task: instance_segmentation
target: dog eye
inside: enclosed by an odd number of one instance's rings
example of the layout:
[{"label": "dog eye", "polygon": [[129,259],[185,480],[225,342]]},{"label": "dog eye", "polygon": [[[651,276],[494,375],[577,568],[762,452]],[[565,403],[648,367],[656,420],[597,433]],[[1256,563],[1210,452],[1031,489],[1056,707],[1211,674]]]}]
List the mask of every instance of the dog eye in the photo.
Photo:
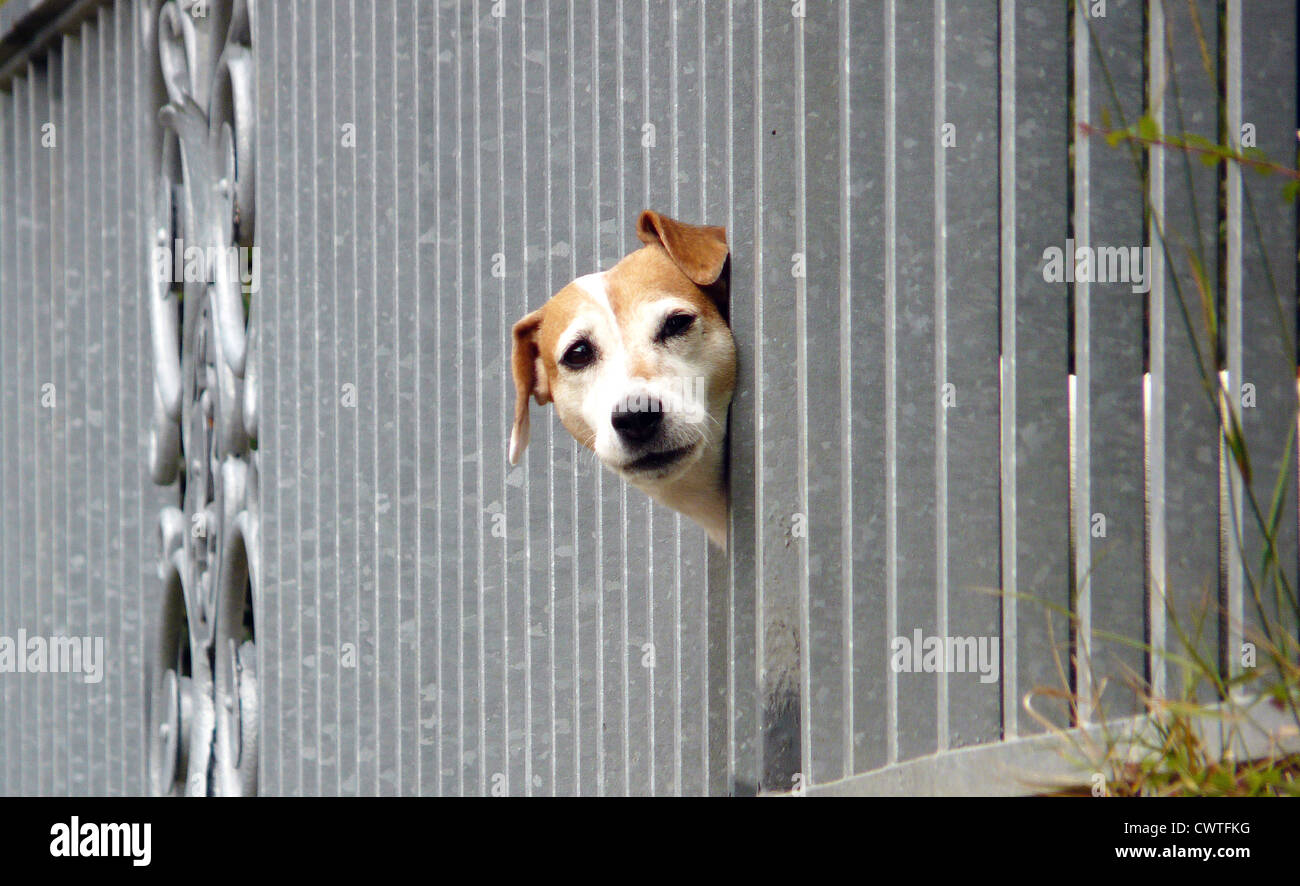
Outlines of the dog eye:
[{"label": "dog eye", "polygon": [[657,337],[659,341],[664,341],[669,338],[683,334],[693,325],[695,319],[694,315],[685,313],[673,313],[666,318]]},{"label": "dog eye", "polygon": [[594,362],[596,355],[595,349],[588,340],[581,339],[570,346],[564,353],[560,362],[569,369],[578,370],[584,368]]}]

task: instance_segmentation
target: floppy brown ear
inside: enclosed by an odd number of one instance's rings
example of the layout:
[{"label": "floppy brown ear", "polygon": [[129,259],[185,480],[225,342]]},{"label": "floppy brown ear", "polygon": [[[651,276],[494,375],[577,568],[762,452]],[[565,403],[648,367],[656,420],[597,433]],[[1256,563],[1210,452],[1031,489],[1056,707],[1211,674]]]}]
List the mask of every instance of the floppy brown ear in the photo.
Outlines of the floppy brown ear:
[{"label": "floppy brown ear", "polygon": [[674,220],[651,210],[643,210],[638,220],[637,237],[646,244],[661,244],[668,254],[687,277],[701,287],[709,286],[718,282],[724,270],[729,253],[725,227],[692,225]]},{"label": "floppy brown ear", "polygon": [[517,464],[520,456],[528,444],[530,427],[529,410],[529,396],[534,397],[541,406],[550,402],[548,381],[543,367],[537,342],[537,334],[540,328],[544,309],[538,309],[519,320],[513,327],[512,370],[516,393],[514,421],[509,444],[509,460],[512,465]]}]

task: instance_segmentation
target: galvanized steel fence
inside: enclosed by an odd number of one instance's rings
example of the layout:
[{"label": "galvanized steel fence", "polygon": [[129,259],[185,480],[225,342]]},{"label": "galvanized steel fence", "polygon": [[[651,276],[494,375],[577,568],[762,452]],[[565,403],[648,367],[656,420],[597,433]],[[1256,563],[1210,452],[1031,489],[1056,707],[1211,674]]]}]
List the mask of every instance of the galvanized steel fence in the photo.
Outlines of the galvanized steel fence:
[{"label": "galvanized steel fence", "polygon": [[[1141,712],[1129,675],[1160,693],[1173,688],[1174,625],[1212,603],[1202,649],[1227,672],[1255,622],[1248,571],[1262,544],[1243,491],[1270,503],[1277,472],[1294,459],[1296,217],[1274,181],[1170,150],[1131,156],[1076,127],[1133,124],[1148,106],[1164,130],[1251,138],[1272,159],[1295,161],[1297,12],[1290,2],[812,2],[411,0],[8,2],[0,22],[0,636],[103,638],[103,680],[0,672],[0,789],[6,793],[583,794],[1029,790],[1060,754],[1033,737],[1060,726]],[[523,464],[508,466],[510,324],[575,276],[610,265],[634,246],[635,213],[647,206],[684,220],[726,225],[732,250],[731,319],[742,362],[731,418],[732,543],[723,555],[692,524],[627,490],[550,418],[540,422]],[[891,667],[897,638],[985,638],[999,655],[995,676]],[[1053,279],[1047,249],[1153,246],[1145,283]],[[1255,471],[1238,471],[1196,369],[1205,360],[1255,399],[1239,413]],[[1277,559],[1295,587],[1297,544],[1294,471],[1278,503]],[[187,280],[182,245],[255,255],[250,281],[216,258]],[[1215,303],[1213,333],[1180,310],[1189,274],[1199,274]],[[1024,695],[1053,685],[1074,693],[1079,710],[1028,715]],[[178,279],[158,282],[156,247],[172,249]]]}]

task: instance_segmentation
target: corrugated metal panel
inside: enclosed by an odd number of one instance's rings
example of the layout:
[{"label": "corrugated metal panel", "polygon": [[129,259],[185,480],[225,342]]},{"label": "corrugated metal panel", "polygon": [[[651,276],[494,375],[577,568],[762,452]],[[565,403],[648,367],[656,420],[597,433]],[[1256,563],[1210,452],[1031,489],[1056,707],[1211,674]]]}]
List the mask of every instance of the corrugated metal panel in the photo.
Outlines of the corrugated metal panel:
[{"label": "corrugated metal panel", "polygon": [[[1164,460],[1166,490],[1163,515],[1166,537],[1177,541],[1167,547],[1163,588],[1153,588],[1167,595],[1169,615],[1165,638],[1171,650],[1181,648],[1180,634],[1193,638],[1198,654],[1217,665],[1220,652],[1220,512],[1212,504],[1220,495],[1220,447],[1219,420],[1202,382],[1202,372],[1214,373],[1214,356],[1224,344],[1219,335],[1206,331],[1205,293],[1194,282],[1194,265],[1199,265],[1212,297],[1218,290],[1217,215],[1217,170],[1207,168],[1190,155],[1162,154],[1151,162],[1163,165],[1164,203],[1156,207],[1168,246],[1163,287],[1152,295],[1163,303],[1163,328],[1152,325],[1151,338],[1163,337],[1165,378],[1163,385],[1153,383],[1152,398],[1163,398],[1165,447]],[[1211,109],[1217,87],[1204,67],[1201,40],[1206,41],[1211,56],[1217,56],[1214,3],[1167,4],[1164,11],[1165,65],[1171,89],[1182,95],[1187,111],[1165,105],[1162,126],[1215,138],[1218,121]],[[1212,692],[1211,685],[1199,688],[1202,699]],[[1161,260],[1160,250],[1153,247],[1153,261]],[[1226,305],[1214,305],[1217,315]]]},{"label": "corrugated metal panel", "polygon": [[754,641],[761,628],[757,588],[762,566],[755,552],[760,545],[752,516],[758,509],[761,466],[758,462],[760,362],[757,355],[758,312],[755,306],[762,291],[762,264],[756,260],[756,228],[763,218],[756,196],[761,175],[753,162],[738,162],[738,158],[754,158],[763,124],[753,99],[759,88],[754,75],[755,4],[741,4],[728,7],[725,59],[728,85],[725,118],[729,123],[726,135],[727,182],[725,223],[732,251],[730,288],[733,294],[730,317],[739,363],[736,391],[732,402],[729,435],[731,492],[731,545],[750,555],[729,557],[727,603],[731,614],[727,656],[733,670],[727,686],[732,702],[729,742],[731,778],[741,791],[757,790],[763,761],[759,676],[765,666]]},{"label": "corrugated metal panel", "polygon": [[[925,636],[942,636],[938,608],[936,439],[939,402],[935,385],[937,364],[935,223],[938,210],[934,202],[938,109],[935,104],[936,8],[904,12],[900,6],[893,9],[892,60],[893,150],[886,158],[894,184],[892,246],[893,286],[887,284],[886,333],[894,347],[886,353],[889,404],[885,421],[892,426],[893,452],[886,455],[894,478],[888,504],[893,536],[893,571],[885,593],[894,601],[894,618],[887,631],[888,637],[907,636],[918,629]],[[929,754],[938,749],[939,693],[935,676],[910,670],[894,674],[895,696],[891,761]],[[931,195],[931,199],[915,199],[910,195]]]},{"label": "corrugated metal panel", "polygon": [[892,59],[884,11],[867,4],[847,4],[840,18],[839,53],[845,81],[840,90],[840,233],[841,289],[838,312],[841,354],[839,359],[841,432],[847,444],[841,448],[840,482],[847,505],[842,540],[850,555],[840,585],[851,595],[841,616],[849,627],[843,638],[846,723],[852,742],[844,767],[847,773],[877,768],[888,763],[897,746],[891,739],[896,690],[887,670],[890,641],[896,634],[890,622],[897,617],[882,591],[892,566],[894,533],[887,502],[896,482],[885,456],[895,444],[884,419],[893,400],[887,387],[888,373],[862,374],[864,366],[884,367],[893,315],[885,300],[895,282],[890,239],[896,227],[890,209],[897,201],[896,181],[883,161],[892,147],[897,106],[887,100]]},{"label": "corrugated metal panel", "polygon": [[[1230,624],[1225,656],[1234,674],[1242,668],[1242,640],[1264,648],[1263,616],[1280,631],[1275,646],[1288,649],[1287,637],[1300,637],[1295,608],[1255,605],[1257,588],[1262,601],[1275,601],[1297,587],[1296,483],[1288,481],[1278,489],[1278,477],[1291,477],[1295,449],[1292,411],[1296,398],[1295,362],[1296,314],[1292,307],[1296,290],[1296,214],[1276,198],[1276,183],[1257,175],[1228,176],[1227,277],[1229,305],[1238,304],[1239,325],[1229,327],[1230,390],[1236,395],[1240,385],[1254,384],[1255,405],[1238,409],[1244,435],[1251,448],[1253,503],[1238,491],[1232,505],[1240,525],[1243,576],[1234,577],[1239,596],[1229,597],[1229,613],[1244,626],[1241,634]],[[1259,6],[1232,1],[1227,4],[1228,74],[1228,129],[1239,141],[1243,123],[1253,124],[1259,148],[1271,157],[1292,157],[1291,122],[1297,119],[1296,78],[1268,76],[1268,69],[1288,70],[1296,54],[1297,11],[1294,4],[1271,2]],[[1277,513],[1276,564],[1267,570],[1260,516]]]},{"label": "corrugated metal panel", "polygon": [[[809,643],[805,686],[817,684],[826,698],[840,702],[811,706],[805,729],[809,778],[839,777],[847,773],[852,753],[851,714],[847,716],[845,654],[850,647],[845,641],[851,619],[845,603],[852,586],[846,576],[846,554],[852,550],[852,531],[840,529],[843,521],[852,520],[844,497],[851,486],[842,470],[843,436],[814,437],[804,443],[810,471],[807,497],[827,504],[808,511],[806,500],[798,508],[808,519],[808,611],[804,629]],[[801,250],[806,252],[808,276],[797,332],[807,341],[798,363],[807,374],[807,387],[819,393],[804,405],[804,417],[811,427],[836,428],[853,410],[843,410],[845,392],[841,388],[847,354],[841,353],[843,331],[837,323],[808,323],[808,316],[838,317],[848,293],[843,285],[848,254],[841,250],[842,214],[827,212],[807,217],[807,228],[800,233]],[[797,61],[811,89],[796,117],[804,122],[805,151],[798,164],[800,180],[810,192],[804,204],[834,206],[848,184],[843,174],[840,115],[806,115],[807,107],[831,107],[840,102],[845,70],[839,20],[819,18],[804,24]],[[807,169],[834,170],[834,174],[808,176]],[[835,51],[810,52],[808,47],[833,47]],[[826,357],[809,361],[808,353]]]},{"label": "corrugated metal panel", "polygon": [[[1069,303],[1059,284],[1047,282],[1042,271],[1044,249],[1051,245],[1064,249],[1069,230],[1068,148],[1071,137],[1070,119],[1060,111],[1069,102],[1069,55],[1044,48],[1058,44],[1069,29],[1068,11],[1019,1],[1001,4],[1002,261],[1001,265],[1002,437],[1002,606],[1002,707],[1006,737],[1043,731],[1043,725],[1022,709],[1022,701],[1031,690],[1062,686],[1054,655],[1068,636],[1069,624],[1059,613],[1070,605],[1069,538]],[[1069,724],[1068,712],[1040,697],[1033,709],[1056,725]]]},{"label": "corrugated metal panel", "polygon": [[85,683],[81,677],[53,673],[4,676],[3,791],[12,794],[115,794],[144,792],[143,708],[146,601],[154,599],[158,491],[148,480],[141,440],[147,439],[148,365],[140,347],[146,327],[142,301],[144,237],[139,211],[148,190],[143,160],[150,129],[142,110],[153,98],[142,94],[137,4],[118,0],[29,61],[0,96],[0,182],[0,323],[0,375],[4,380],[0,422],[4,521],[0,547],[4,588],[0,627],[6,636],[95,637],[103,641],[103,682]]},{"label": "corrugated metal panel", "polygon": [[[1140,679],[1144,670],[1142,650],[1107,638],[1116,636],[1141,642],[1144,629],[1144,604],[1139,577],[1143,575],[1143,299],[1133,293],[1130,282],[1077,281],[1073,285],[1073,369],[1075,374],[1073,572],[1079,656],[1073,679],[1082,719],[1093,719],[1099,705],[1114,716],[1137,711],[1132,674]],[[1141,117],[1143,105],[1143,4],[1134,2],[1109,4],[1105,18],[1092,18],[1083,5],[1075,6],[1075,120],[1102,125],[1104,109],[1117,126]],[[1078,138],[1075,143],[1073,240],[1076,248],[1090,249],[1098,257],[1107,249],[1143,243],[1142,180],[1129,149],[1113,149],[1098,139]]]},{"label": "corrugated metal panel", "polygon": [[[284,610],[282,548],[287,541],[280,515],[280,501],[292,488],[282,487],[278,479],[283,471],[277,459],[283,448],[280,412],[282,400],[272,395],[282,384],[277,354],[281,351],[281,325],[277,317],[290,296],[291,277],[284,256],[285,224],[272,222],[261,224],[256,237],[263,256],[262,296],[252,304],[259,335],[259,379],[262,390],[258,433],[262,542],[261,556],[264,593],[255,601],[262,714],[260,718],[258,784],[261,793],[280,794],[282,767],[279,752],[285,741],[282,721],[285,693],[283,686],[283,646],[279,634],[281,614]],[[288,219],[293,205],[283,201],[282,170],[286,155],[280,143],[280,129],[292,116],[280,102],[281,90],[289,79],[286,58],[278,52],[263,53],[260,45],[275,41],[277,5],[271,4],[260,18],[259,42],[254,44],[257,62],[257,108],[262,124],[256,128],[256,180],[260,187],[259,214],[265,219]],[[352,671],[343,671],[339,678],[340,687],[346,686]],[[347,561],[340,557],[339,572],[345,571]],[[355,698],[343,710],[356,710]],[[353,473],[341,475],[350,480]]]},{"label": "corrugated metal panel", "polygon": [[[1171,152],[1152,152],[1146,172],[1152,206],[1201,252],[1207,281],[1224,281],[1222,340],[1230,385],[1253,383],[1257,406],[1240,410],[1256,469],[1246,485],[1232,472],[1188,342],[1179,297],[1201,323],[1182,245],[1157,260],[1148,312],[1127,284],[1047,281],[1044,248],[1144,244],[1143,182],[1127,153],[1071,131],[1117,101],[1127,122],[1176,83],[1186,116],[1162,104],[1162,126],[1216,136],[1219,81],[1201,68],[1225,40],[1228,130],[1251,121],[1267,154],[1288,158],[1296,109],[1294,9],[1229,1],[1222,35],[1215,4],[1110,3],[1104,19],[1012,0],[814,4],[637,0],[528,2],[255,3],[257,238],[262,279],[249,322],[262,415],[248,464],[260,469],[260,579],[255,593],[260,707],[258,789],[271,794],[711,794],[820,785],[875,771],[874,785],[934,786],[933,766],[978,766],[968,746],[1043,732],[1022,698],[1045,687],[1077,689],[1081,719],[1138,711],[1128,672],[1177,690],[1158,653],[1209,603],[1202,652],[1231,666],[1253,623],[1262,538],[1246,488],[1269,507],[1296,407],[1293,312],[1295,220],[1260,178],[1226,173],[1226,249],[1217,252],[1218,173]],[[105,683],[1,678],[0,788],[9,793],[144,792],[145,664],[160,615],[158,517],[180,490],[150,483],[147,453],[153,384],[146,278],[160,144],[157,3],[114,0],[29,60],[0,93],[0,629],[104,636],[111,664]],[[720,554],[693,525],[615,480],[544,411],[522,464],[506,462],[513,383],[506,369],[511,324],[576,275],[608,267],[636,245],[631,223],[641,207],[728,227],[740,376],[731,418],[732,552]],[[914,633],[997,641],[1003,676],[894,672],[891,643]],[[1282,503],[1281,571],[1296,584],[1294,479]],[[1034,708],[1062,726],[1074,715],[1041,696]],[[45,122],[54,122],[58,148],[41,144]]]},{"label": "corrugated metal panel", "polygon": [[[1000,635],[1000,601],[989,589],[1001,586],[999,490],[1000,469],[999,286],[999,148],[998,14],[997,3],[950,3],[942,7],[946,20],[937,38],[945,56],[939,78],[945,85],[943,122],[951,123],[956,145],[938,151],[944,213],[941,243],[944,357],[937,379],[941,386],[951,383],[954,402],[941,411],[944,484],[940,494],[946,499],[938,533],[947,539],[939,551],[946,579],[938,588],[949,635],[992,638]],[[1003,730],[999,684],[971,671],[948,677],[946,710],[941,711],[940,742],[947,749],[996,740]]]},{"label": "corrugated metal panel", "polygon": [[[4,371],[0,376],[0,449],[4,456],[0,467],[0,498],[6,503],[2,515],[5,542],[0,548],[3,582],[0,592],[1,615],[6,625],[19,621],[18,607],[23,587],[17,579],[22,547],[7,539],[17,539],[18,512],[14,503],[18,496],[16,482],[19,465],[17,454],[18,429],[17,398],[19,389],[17,373],[17,298],[4,298],[0,303],[0,358]],[[5,293],[16,291],[18,278],[14,244],[18,202],[15,181],[16,133],[21,132],[14,121],[13,90],[0,93],[0,118],[7,124],[0,127],[0,191],[5,211],[0,214],[0,275]],[[18,730],[5,729],[2,737],[4,751],[3,770],[6,793],[16,793],[22,788],[18,776],[21,764]],[[7,680],[0,686],[7,720],[20,710],[18,704],[20,685],[17,681]]]}]

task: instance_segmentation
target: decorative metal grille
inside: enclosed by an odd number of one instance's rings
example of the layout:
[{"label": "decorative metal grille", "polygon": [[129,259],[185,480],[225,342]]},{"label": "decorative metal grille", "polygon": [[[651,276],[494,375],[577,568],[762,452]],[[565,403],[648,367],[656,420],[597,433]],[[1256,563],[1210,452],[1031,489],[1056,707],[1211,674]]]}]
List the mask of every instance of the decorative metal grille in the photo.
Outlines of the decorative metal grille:
[{"label": "decorative metal grille", "polygon": [[253,147],[254,105],[252,44],[255,8],[243,0],[231,4],[170,0],[147,26],[146,45],[157,48],[167,100],[158,114],[162,125],[149,301],[154,361],[154,410],[149,463],[155,483],[175,486],[177,501],[159,514],[164,609],[152,663],[150,772],[152,789],[158,793],[241,795],[256,793],[258,696],[252,614],[258,586],[257,417],[255,338],[249,325],[239,249],[255,261]]}]

